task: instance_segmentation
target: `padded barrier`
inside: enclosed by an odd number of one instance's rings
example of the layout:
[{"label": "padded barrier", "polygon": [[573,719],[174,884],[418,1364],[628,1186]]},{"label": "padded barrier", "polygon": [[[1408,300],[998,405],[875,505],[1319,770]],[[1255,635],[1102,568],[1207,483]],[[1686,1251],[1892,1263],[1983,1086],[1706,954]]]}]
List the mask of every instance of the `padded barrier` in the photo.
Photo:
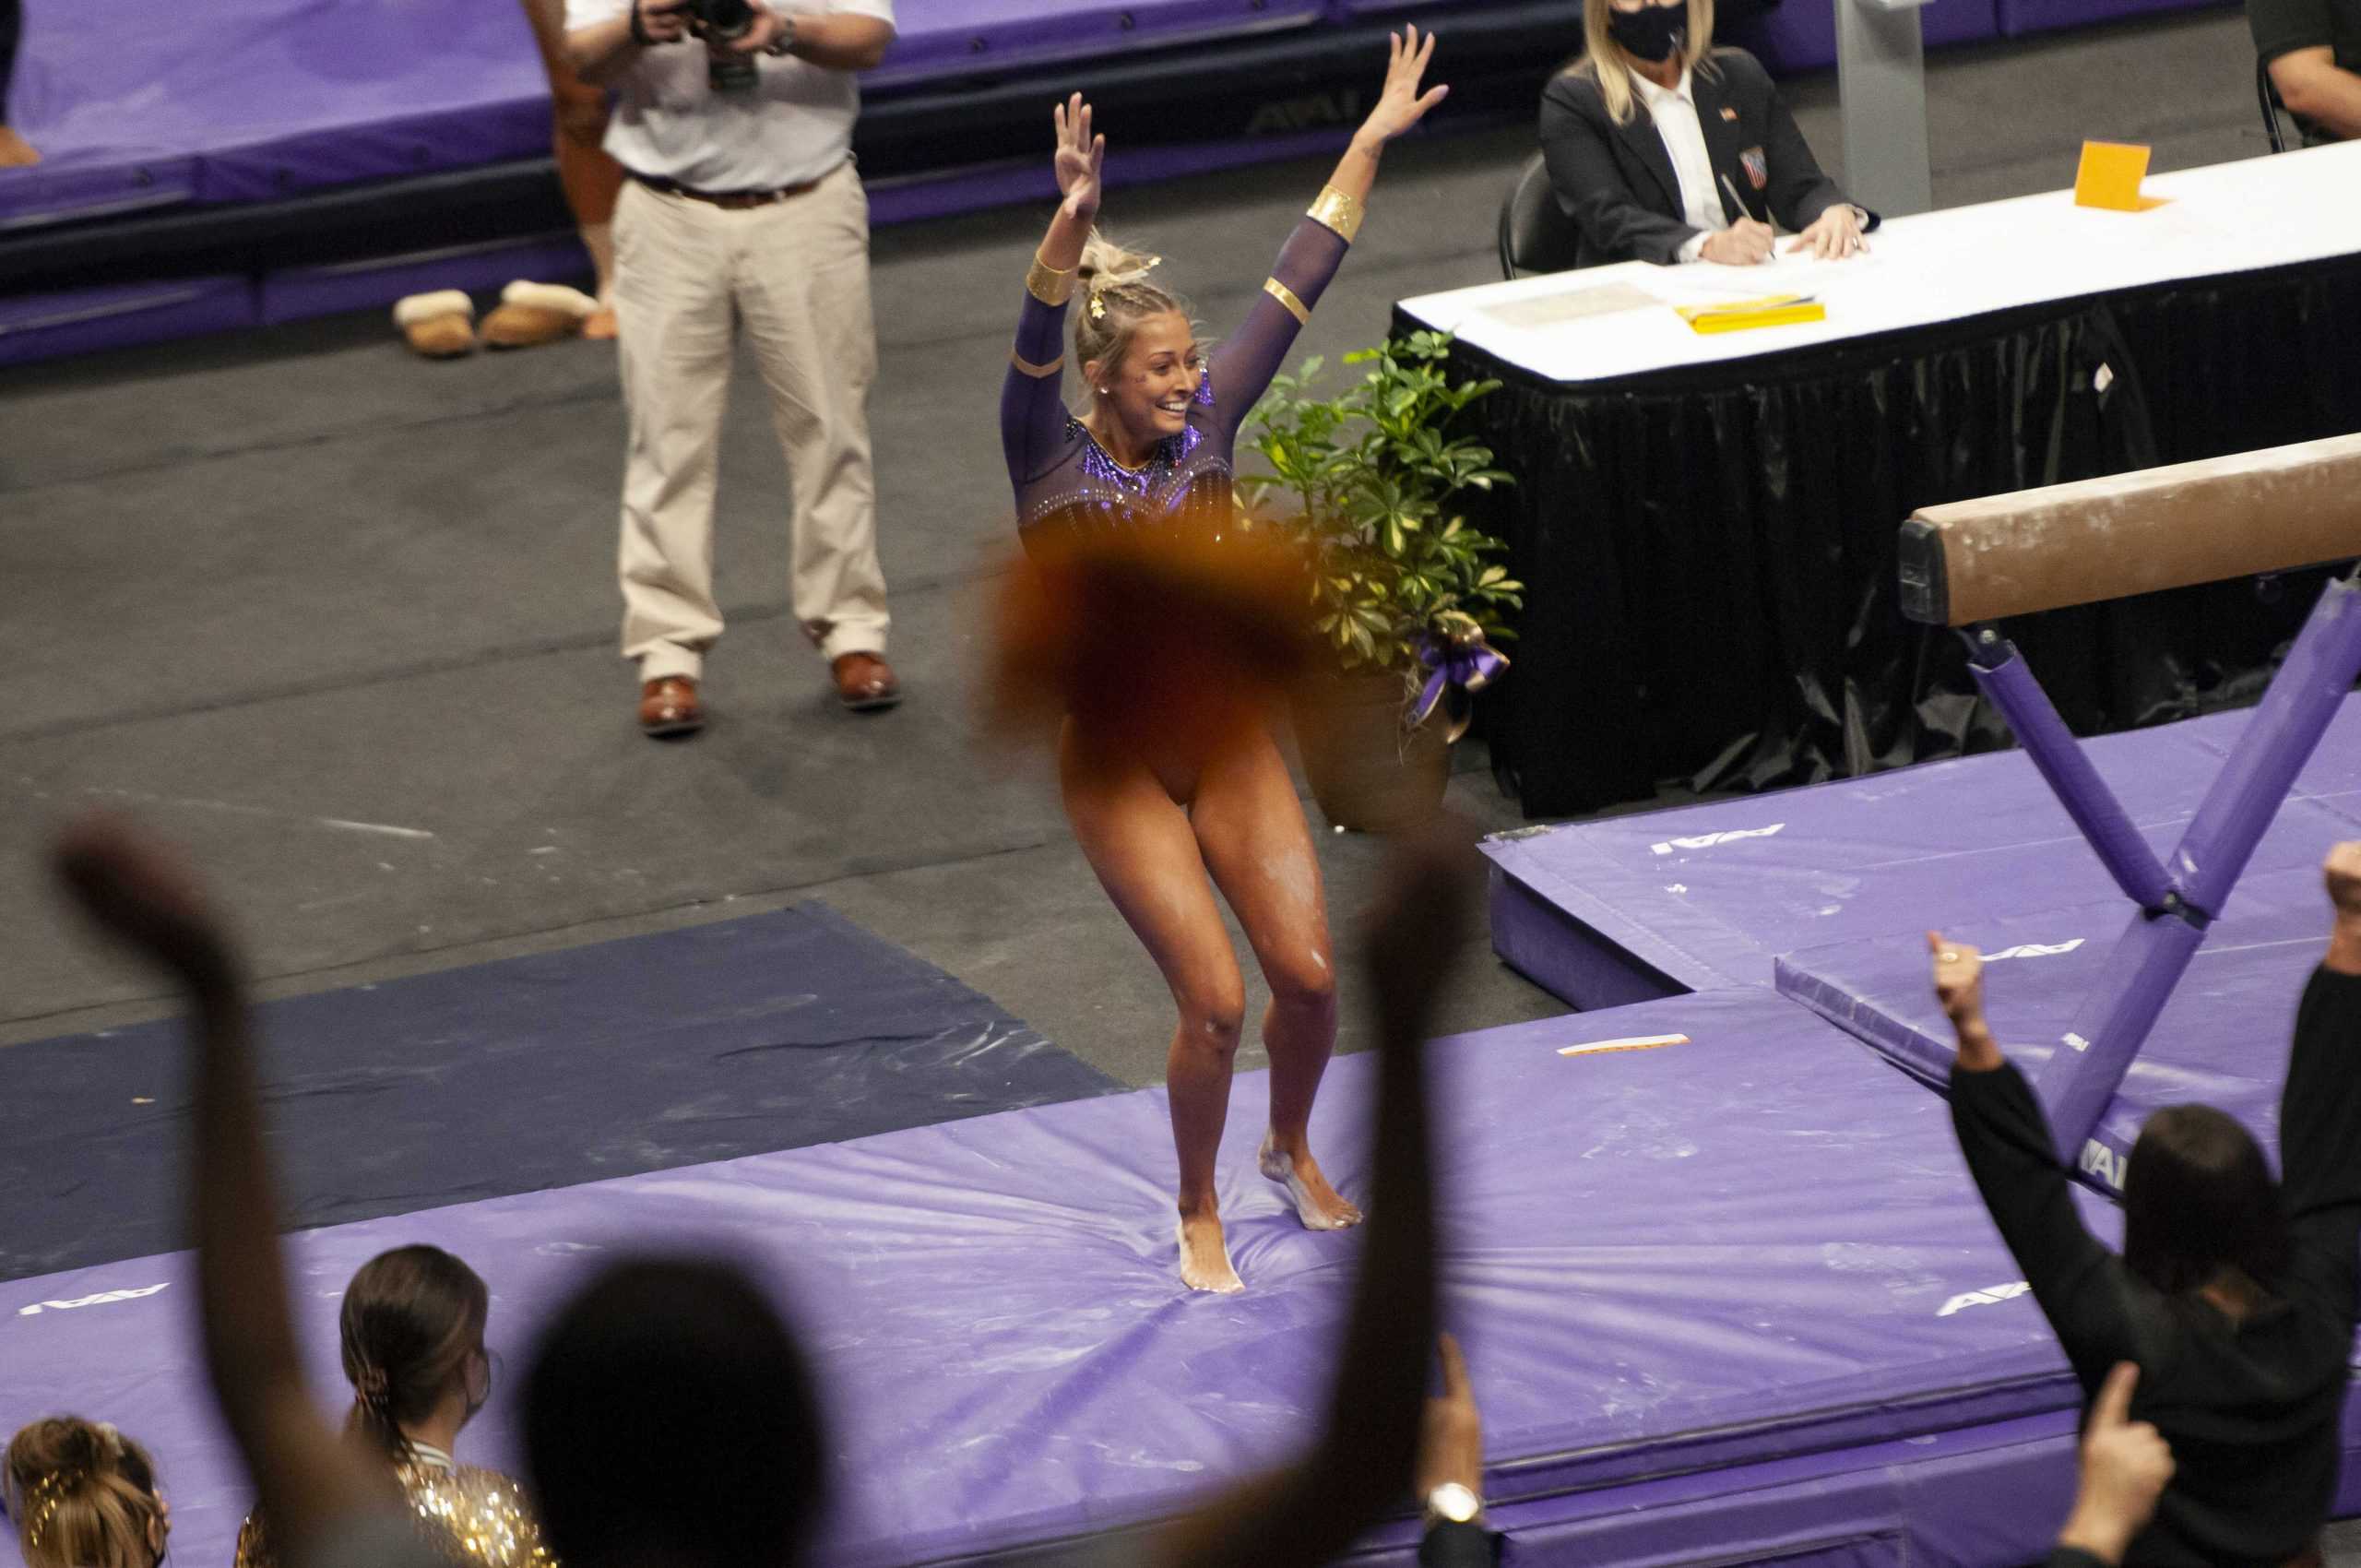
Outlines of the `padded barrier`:
[{"label": "padded barrier", "polygon": [[[2024,754],[2012,752],[1937,763],[1747,799],[1497,836],[1483,846],[1494,867],[1494,944],[1525,973],[1576,1006],[1624,1000],[1654,984],[1668,989],[1771,984],[1776,955],[1954,922],[2108,900],[2115,887]],[[2252,715],[2232,712],[2084,742],[2083,748],[2159,854],[2169,849]],[[2361,831],[2361,706],[2345,703],[2248,866],[2248,880],[2281,871],[2315,869],[2329,844]]]},{"label": "padded barrier", "polygon": [[[1121,1087],[939,970],[813,903],[766,914],[266,1004],[260,1011],[264,1091],[273,1114],[284,1212],[298,1225],[337,1224],[471,1198],[562,1186],[1109,1092]],[[163,1252],[181,1237],[185,1096],[182,1026],[171,1020],[0,1051],[0,1190],[18,1195],[0,1238],[0,1278]]]},{"label": "padded barrier", "polygon": [[[1857,1044],[1763,988],[1491,1030],[1431,1048],[1445,1182],[1447,1314],[1465,1341],[1488,1428],[1489,1494],[1534,1545],[1523,1562],[1690,1559],[1707,1538],[1730,1561],[1817,1543],[1827,1562],[2032,1561],[2058,1523],[2075,1388],[2051,1337],[1975,1201],[1938,1096],[1867,1063]],[[1226,1476],[1287,1454],[1323,1397],[1358,1241],[1304,1230],[1252,1166],[1268,1086],[1255,1074],[1237,1079],[1222,1157],[1224,1208],[1248,1294],[1191,1299],[1172,1277],[1165,1097],[1148,1090],[337,1227],[295,1239],[301,1326],[325,1387],[332,1385],[336,1293],[353,1267],[387,1245],[428,1240],[471,1259],[493,1287],[492,1339],[515,1374],[538,1322],[573,1281],[615,1247],[724,1241],[785,1280],[832,1376],[847,1496],[820,1560],[847,1564],[930,1563],[1102,1532],[1176,1510]],[[175,1503],[176,1551],[192,1562],[223,1562],[246,1491],[202,1398],[187,1320],[187,1258],[172,1254],[0,1285],[0,1425],[64,1406],[107,1418],[157,1445]],[[1346,1192],[1367,1194],[1364,1128],[1374,1075],[1365,1054],[1334,1064],[1314,1130]],[[512,1374],[462,1447],[485,1463],[510,1463]],[[1684,1045],[1564,1057],[1560,1047],[1672,1031]],[[2014,1474],[2041,1504],[1994,1512],[1987,1487]],[[301,1098],[273,1107],[281,1139],[314,1112]],[[2080,1194],[2094,1227],[2112,1234],[2112,1207]],[[1373,1560],[1406,1563],[1406,1524]]]}]

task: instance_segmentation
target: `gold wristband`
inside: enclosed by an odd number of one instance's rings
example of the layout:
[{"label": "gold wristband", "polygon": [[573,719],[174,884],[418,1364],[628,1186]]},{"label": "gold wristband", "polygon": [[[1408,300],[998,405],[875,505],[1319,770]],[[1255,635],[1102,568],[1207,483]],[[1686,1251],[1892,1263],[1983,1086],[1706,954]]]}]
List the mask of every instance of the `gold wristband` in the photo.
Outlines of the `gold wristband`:
[{"label": "gold wristband", "polygon": [[1264,291],[1275,300],[1302,325],[1309,325],[1310,309],[1292,291],[1275,278],[1265,278]]},{"label": "gold wristband", "polygon": [[1360,199],[1329,185],[1324,187],[1307,212],[1311,218],[1334,231],[1348,244],[1355,240],[1365,215],[1365,208]]},{"label": "gold wristband", "polygon": [[1077,277],[1077,269],[1055,269],[1040,259],[1038,254],[1026,278],[1026,290],[1038,301],[1052,307],[1063,306],[1071,297]]},{"label": "gold wristband", "polygon": [[1057,376],[1062,373],[1062,361],[1055,361],[1038,363],[1025,359],[1012,349],[1010,359],[1013,365],[1025,374],[1035,379],[1045,379]]}]

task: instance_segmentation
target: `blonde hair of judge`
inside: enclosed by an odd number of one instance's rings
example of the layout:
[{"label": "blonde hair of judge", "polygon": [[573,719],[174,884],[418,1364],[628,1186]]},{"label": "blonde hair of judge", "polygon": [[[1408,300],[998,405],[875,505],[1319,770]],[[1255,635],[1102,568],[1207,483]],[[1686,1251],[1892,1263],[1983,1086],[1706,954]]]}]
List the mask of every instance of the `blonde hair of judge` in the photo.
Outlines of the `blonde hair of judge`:
[{"label": "blonde hair of judge", "polygon": [[[1584,0],[1583,18],[1585,52],[1571,69],[1595,78],[1610,119],[1619,125],[1631,123],[1637,112],[1637,96],[1628,55],[1609,32],[1609,19],[1614,11],[1613,0]],[[1686,0],[1685,38],[1679,56],[1684,67],[1706,75],[1717,74],[1710,58],[1714,18],[1714,0]]]}]

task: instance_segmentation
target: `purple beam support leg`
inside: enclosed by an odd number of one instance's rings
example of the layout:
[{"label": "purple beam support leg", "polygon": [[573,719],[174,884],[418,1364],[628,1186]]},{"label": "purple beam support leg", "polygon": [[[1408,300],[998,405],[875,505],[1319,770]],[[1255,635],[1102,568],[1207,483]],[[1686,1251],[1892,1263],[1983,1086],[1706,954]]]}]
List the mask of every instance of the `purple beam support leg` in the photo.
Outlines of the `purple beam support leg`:
[{"label": "purple beam support leg", "polygon": [[1970,636],[1971,669],[1982,691],[2003,714],[2024,751],[2120,888],[2144,910],[2166,909],[2171,885],[2164,870],[2103,778],[2098,775],[2012,645],[1987,627]]},{"label": "purple beam support leg", "polygon": [[2361,674],[2361,589],[2342,579],[2329,585],[2262,699],[2231,759],[2202,802],[2172,859],[2177,914],[2153,918],[2142,914],[2118,944],[2108,968],[2113,980],[2079,1012],[2074,1026],[2036,1080],[2062,1159],[2075,1163],[2198,944],[2343,698]]}]

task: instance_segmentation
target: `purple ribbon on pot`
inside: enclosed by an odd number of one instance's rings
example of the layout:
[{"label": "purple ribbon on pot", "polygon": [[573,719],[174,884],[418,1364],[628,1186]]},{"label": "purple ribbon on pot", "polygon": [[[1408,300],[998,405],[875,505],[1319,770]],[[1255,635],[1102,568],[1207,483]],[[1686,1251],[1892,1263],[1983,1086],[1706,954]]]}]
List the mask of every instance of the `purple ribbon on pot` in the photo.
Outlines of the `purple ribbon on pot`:
[{"label": "purple ribbon on pot", "polygon": [[[1414,729],[1424,722],[1442,701],[1448,690],[1456,687],[1470,694],[1482,690],[1509,667],[1509,659],[1488,646],[1481,631],[1470,631],[1447,639],[1430,633],[1420,640],[1418,656],[1430,673],[1412,706],[1406,725]],[[1454,718],[1445,739],[1454,743],[1467,730],[1473,714],[1463,714]]]}]

